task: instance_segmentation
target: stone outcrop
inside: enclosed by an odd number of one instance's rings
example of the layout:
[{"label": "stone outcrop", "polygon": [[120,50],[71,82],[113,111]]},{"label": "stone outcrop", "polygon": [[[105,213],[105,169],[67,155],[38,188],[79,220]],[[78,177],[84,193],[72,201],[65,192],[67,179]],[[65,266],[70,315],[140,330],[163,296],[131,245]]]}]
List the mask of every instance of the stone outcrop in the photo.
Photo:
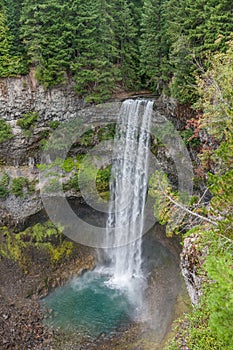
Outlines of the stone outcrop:
[{"label": "stone outcrop", "polygon": [[202,285],[204,273],[201,267],[205,259],[207,252],[207,248],[201,252],[198,248],[198,234],[191,234],[190,236],[185,238],[182,251],[180,257],[181,257],[180,261],[181,269],[191,301],[193,305],[197,305],[200,298],[202,294]]},{"label": "stone outcrop", "polygon": [[[0,150],[0,163],[11,165],[27,165],[29,157],[39,158],[40,149],[40,142],[49,130],[49,122],[54,121],[62,122],[71,120],[75,118],[81,118],[84,124],[90,127],[100,122],[115,120],[120,108],[120,102],[115,102],[94,106],[85,104],[83,100],[78,97],[74,89],[74,85],[72,81],[65,85],[48,90],[45,89],[36,81],[33,69],[28,75],[21,77],[11,77],[0,80],[0,118],[4,119],[11,125],[14,137],[1,145]],[[38,119],[32,130],[30,131],[30,135],[26,134],[17,124],[17,120],[22,117],[26,113],[30,113],[35,111],[38,115]]]}]

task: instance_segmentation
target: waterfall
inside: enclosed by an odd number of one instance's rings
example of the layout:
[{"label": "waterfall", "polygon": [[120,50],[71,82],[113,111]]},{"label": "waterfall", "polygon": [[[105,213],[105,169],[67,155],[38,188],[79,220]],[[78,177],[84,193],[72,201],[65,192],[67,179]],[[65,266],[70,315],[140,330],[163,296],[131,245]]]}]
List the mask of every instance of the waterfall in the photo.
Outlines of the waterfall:
[{"label": "waterfall", "polygon": [[144,209],[146,200],[148,180],[148,173],[150,130],[151,117],[153,109],[153,101],[139,100],[126,100],[122,105],[119,115],[114,142],[110,188],[110,199],[109,212],[107,222],[107,232],[106,239],[108,248],[105,252],[110,263],[111,274],[112,276],[110,283],[122,287],[133,288],[132,281],[143,279],[142,270],[142,254],[141,250],[144,221]]}]

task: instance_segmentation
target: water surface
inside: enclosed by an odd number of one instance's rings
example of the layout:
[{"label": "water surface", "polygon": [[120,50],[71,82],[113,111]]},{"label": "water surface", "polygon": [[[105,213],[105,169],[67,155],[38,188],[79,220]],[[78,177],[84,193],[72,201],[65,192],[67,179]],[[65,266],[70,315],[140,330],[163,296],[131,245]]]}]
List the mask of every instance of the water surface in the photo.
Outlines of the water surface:
[{"label": "water surface", "polygon": [[110,277],[97,271],[89,271],[80,277],[72,280],[63,287],[58,288],[42,301],[43,305],[50,309],[50,313],[47,322],[50,326],[67,331],[75,331],[83,335],[87,335],[92,337],[96,337],[102,333],[108,334],[120,327],[127,326],[131,319],[133,312],[133,307],[128,298],[127,293],[122,290],[111,288],[107,282]]}]

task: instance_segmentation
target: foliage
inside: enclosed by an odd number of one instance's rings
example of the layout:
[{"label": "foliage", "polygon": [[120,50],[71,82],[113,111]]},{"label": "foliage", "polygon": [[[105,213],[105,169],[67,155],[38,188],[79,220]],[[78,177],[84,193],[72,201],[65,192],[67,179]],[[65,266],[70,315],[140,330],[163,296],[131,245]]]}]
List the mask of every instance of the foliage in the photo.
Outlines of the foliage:
[{"label": "foliage", "polygon": [[1,184],[0,185],[0,198],[6,198],[8,196],[9,192],[6,186],[5,186]]},{"label": "foliage", "polygon": [[[233,265],[232,261],[233,251],[233,162],[232,92],[231,85],[233,80],[232,59],[232,42],[229,42],[229,47],[225,53],[216,53],[210,62],[209,69],[198,79],[200,98],[197,105],[203,109],[203,114],[200,122],[199,129],[209,132],[211,142],[213,142],[212,136],[219,141],[210,150],[210,156],[213,163],[212,172],[208,174],[208,188],[212,194],[212,198],[206,210],[209,219],[214,220],[215,225],[210,222],[206,225],[201,224],[197,229],[199,237],[199,250],[207,249],[208,254],[203,266],[198,268],[199,274],[205,272],[206,277],[203,281],[203,294],[198,307],[192,314],[187,316],[181,323],[185,327],[178,331],[177,338],[167,349],[179,349],[182,340],[188,348],[204,349],[221,349],[228,350],[232,349],[233,299]],[[201,160],[206,162],[201,154]],[[190,230],[187,235],[191,234]]]},{"label": "foliage", "polygon": [[209,277],[213,281],[208,287],[206,294],[206,306],[210,311],[209,326],[213,334],[216,334],[216,338],[222,341],[225,347],[230,349],[232,342],[233,320],[233,316],[232,312],[233,308],[233,275],[232,260],[233,244],[231,244],[231,253],[228,252],[216,257],[214,256],[209,256],[206,262],[205,267]]},{"label": "foliage", "polygon": [[107,166],[101,169],[97,172],[96,181],[96,186],[97,190],[100,194],[104,192],[109,192],[109,185],[111,174],[111,167],[112,166],[108,165]]},{"label": "foliage", "polygon": [[7,172],[3,172],[2,176],[0,179],[0,196],[1,198],[5,198],[11,193],[17,196],[23,197],[25,194],[29,194],[35,191],[35,181],[29,182],[28,178],[22,177],[18,177],[11,179],[8,173]]},{"label": "foliage", "polygon": [[10,32],[9,28],[7,24],[7,17],[6,12],[4,6],[0,6],[0,76],[3,77],[14,76],[18,74],[26,72],[25,68],[25,64],[22,57],[20,55],[16,55],[13,49],[14,36]]},{"label": "foliage", "polygon": [[0,179],[0,198],[6,198],[9,193],[8,186],[10,181],[10,177],[8,173],[7,172],[3,172],[2,177]]},{"label": "foliage", "polygon": [[33,127],[38,119],[38,113],[36,112],[27,112],[29,113],[25,113],[22,117],[17,120],[17,125],[21,127],[22,129],[27,130],[28,130]]},{"label": "foliage", "polygon": [[191,127],[186,129],[180,132],[180,134],[186,145],[191,145],[193,147],[198,147],[200,144],[200,139],[197,137],[195,137],[195,134]]},{"label": "foliage", "polygon": [[2,176],[0,180],[0,184],[6,187],[8,186],[10,181],[10,177],[8,173],[7,172],[3,172]]},{"label": "foliage", "polygon": [[55,247],[52,245],[49,246],[49,250],[51,259],[51,261],[54,265],[63,259],[70,256],[72,252],[73,247],[73,243],[69,241],[65,241],[65,239],[61,244],[56,247]]},{"label": "foliage", "polygon": [[72,35],[72,26],[69,26],[70,17],[69,16],[71,11],[74,11],[69,1],[63,4],[56,0],[40,0],[38,1],[24,0],[23,3],[20,21],[21,25],[21,38],[26,46],[32,64],[36,66],[36,78],[46,87],[51,87],[60,83],[63,83],[66,79],[66,70],[69,66],[69,61],[74,53],[72,46],[72,41],[74,38],[74,31]]},{"label": "foliage", "polygon": [[70,157],[69,157],[65,159],[63,163],[62,168],[65,172],[69,173],[70,172],[74,169],[74,164],[75,166],[74,160]]},{"label": "foliage", "polygon": [[72,252],[73,246],[73,242],[67,241],[62,233],[62,228],[57,228],[49,221],[42,224],[36,224],[33,226],[26,229],[26,230],[16,234],[10,232],[6,227],[0,228],[1,241],[0,252],[1,255],[19,262],[21,266],[25,269],[30,265],[31,258],[33,260],[33,255],[29,250],[37,249],[39,253],[42,249],[50,255],[51,263],[56,264],[62,260],[70,256]]},{"label": "foliage", "polygon": [[131,1],[119,0],[114,0],[112,9],[113,25],[114,36],[116,44],[116,57],[114,61],[115,68],[117,66],[116,77],[117,83],[120,83],[123,88],[137,90],[140,86],[140,80],[139,63],[140,57],[139,48],[140,26],[140,19],[141,15],[140,11],[140,7],[142,7],[141,1],[137,2],[133,1],[130,5]]},{"label": "foliage", "polygon": [[205,128],[208,132],[218,140],[223,141],[231,128],[233,120],[233,101],[232,96],[233,76],[232,71],[233,49],[233,39],[227,43],[229,44],[225,53],[219,52],[212,56],[209,69],[200,77],[197,77],[197,80],[199,93],[202,97],[200,101],[194,106],[198,107],[202,107],[204,111],[204,115],[201,121],[202,128]]},{"label": "foliage", "polygon": [[79,185],[79,177],[78,173],[74,173],[69,179],[67,183],[64,186],[64,190],[68,190],[73,189],[76,191],[79,191],[80,190]]},{"label": "foliage", "polygon": [[171,94],[182,102],[195,102],[198,96],[195,79],[196,74],[201,74],[204,68],[208,67],[208,56],[218,52],[225,53],[232,31],[232,5],[230,0],[221,1],[217,0],[212,1],[198,0],[194,4],[190,1],[178,0],[113,0],[109,2],[105,0],[88,1],[74,0],[61,1],[57,0],[2,0],[0,16],[0,76],[7,76],[26,73],[28,69],[28,63],[35,68],[36,79],[47,88],[68,82],[72,78],[76,81],[76,92],[88,102],[100,102],[109,98],[116,89],[131,89],[136,90],[142,87],[147,87],[157,94],[164,93]]},{"label": "foliage", "polygon": [[174,330],[176,334],[175,339],[171,339],[165,346],[164,350],[196,349],[199,350],[203,349],[208,350],[212,349],[215,350],[230,350],[230,348],[225,347],[222,341],[216,337],[216,333],[212,332],[208,324],[208,312],[206,309],[206,305],[201,304],[190,314],[186,315],[184,319],[177,320],[176,325]]},{"label": "foliage", "polygon": [[100,143],[102,141],[114,139],[115,131],[115,124],[108,124],[108,125],[98,128],[97,133],[98,139]]},{"label": "foliage", "polygon": [[160,94],[164,89],[169,80],[169,72],[168,49],[169,49],[165,29],[165,7],[168,0],[146,0],[144,2],[142,14],[141,30],[142,34],[140,40],[140,61],[142,78],[145,84],[158,94]]},{"label": "foliage", "polygon": [[188,229],[201,221],[201,222],[206,221],[215,224],[215,222],[210,219],[206,217],[206,211],[200,200],[200,197],[196,195],[190,196],[186,193],[182,192],[178,193],[177,191],[173,189],[169,182],[167,175],[160,171],[156,171],[150,178],[150,188],[149,192],[151,196],[155,199],[154,210],[155,217],[158,219],[161,224],[166,225],[166,232],[168,236],[172,236],[174,233],[178,233]]},{"label": "foliage", "polygon": [[[51,193],[59,191],[61,187],[59,180],[57,177],[50,177],[48,183],[44,186],[43,190],[46,192],[51,192]],[[54,175],[52,174],[51,174],[52,176]]]},{"label": "foliage", "polygon": [[90,129],[80,136],[78,140],[79,144],[85,146],[89,146],[94,144],[94,130]]},{"label": "foliage", "polygon": [[116,52],[114,36],[112,28],[113,19],[111,12],[111,2],[110,4],[105,1],[100,1],[98,0],[94,2],[89,0],[84,3],[79,3],[78,10],[79,15],[77,19],[77,25],[79,32],[79,37],[77,41],[77,50],[80,54],[74,60],[72,69],[73,71],[76,83],[76,90],[80,95],[84,95],[87,102],[100,102],[110,97],[114,86],[115,74],[113,62]]},{"label": "foliage", "polygon": [[4,142],[12,138],[13,136],[11,127],[4,119],[0,119],[0,143]]},{"label": "foliage", "polygon": [[7,258],[11,258],[14,260],[19,262],[21,266],[25,266],[27,262],[26,256],[24,255],[25,243],[22,241],[18,239],[18,237],[10,232],[7,227],[0,227],[0,234],[1,240],[0,251],[0,255],[3,256]]},{"label": "foliage", "polygon": [[210,53],[214,53],[217,51],[225,51],[227,47],[226,43],[231,36],[232,28],[231,0],[220,1],[218,0],[208,2],[201,0],[195,2],[180,0],[168,0],[166,7],[166,33],[169,43],[169,61],[171,68],[172,78],[170,82],[170,90],[174,97],[178,98],[180,102],[192,102],[196,101],[198,95],[195,86],[195,75],[202,73],[204,67],[208,66],[207,59]]},{"label": "foliage", "polygon": [[[205,349],[230,350],[232,337],[232,312],[233,294],[232,290],[233,278],[232,262],[233,242],[220,235],[218,229],[214,230],[201,226],[194,231],[199,233],[199,242],[197,248],[200,252],[208,247],[208,255],[204,264],[198,270],[199,275],[203,276],[203,294],[197,306],[193,309],[192,313],[186,315],[181,319],[177,321],[176,331],[176,337],[169,341],[165,349],[168,350],[177,350],[184,346],[190,349]],[[188,231],[187,235],[191,234]]]},{"label": "foliage", "polygon": [[56,120],[52,121],[49,122],[49,127],[54,130],[60,125],[60,122]]},{"label": "foliage", "polygon": [[109,124],[109,125],[97,127],[89,130],[84,133],[78,138],[78,142],[80,145],[87,146],[91,146],[98,143],[102,141],[113,139],[114,139],[115,131],[115,124]]},{"label": "foliage", "polygon": [[18,178],[13,178],[11,183],[10,185],[10,189],[11,193],[12,193],[16,196],[18,196],[22,197],[23,196],[25,191],[28,190],[29,186],[29,182],[27,178],[21,177],[16,177]]},{"label": "foliage", "polygon": [[22,0],[3,0],[5,7],[6,18],[10,33],[11,34],[13,39],[12,42],[12,46],[11,50],[13,55],[13,53],[17,53],[18,55],[22,55],[24,52],[23,44],[20,39],[20,32],[19,34],[20,28],[19,19],[20,19],[22,4]]},{"label": "foliage", "polygon": [[34,1],[24,0],[21,15],[21,37],[26,47],[32,64],[36,66],[36,78],[47,88],[66,82],[71,72],[76,82],[76,90],[79,95],[84,96],[87,102],[99,102],[110,97],[116,81],[121,81],[124,86],[132,86],[137,79],[135,72],[137,64],[136,27],[133,22],[132,12],[126,0],[109,2],[101,0],[83,2],[78,0],[61,3],[57,0],[46,0]]}]

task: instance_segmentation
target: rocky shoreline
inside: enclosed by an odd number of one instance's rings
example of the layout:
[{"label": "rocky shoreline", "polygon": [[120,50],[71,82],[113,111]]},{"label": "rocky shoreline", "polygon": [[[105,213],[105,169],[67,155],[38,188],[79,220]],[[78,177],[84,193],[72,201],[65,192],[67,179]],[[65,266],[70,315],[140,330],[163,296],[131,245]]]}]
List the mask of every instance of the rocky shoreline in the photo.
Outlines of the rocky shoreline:
[{"label": "rocky shoreline", "polygon": [[9,259],[1,257],[0,262],[0,342],[0,347],[2,350],[9,349],[17,349],[21,350],[32,349],[38,350],[51,349],[50,344],[54,336],[53,331],[47,328],[43,322],[44,316],[40,307],[39,302],[40,298],[47,295],[53,289],[64,284],[69,279],[73,276],[81,273],[86,270],[94,268],[95,260],[93,251],[85,247],[81,247],[77,245],[74,249],[72,255],[67,260],[60,263],[59,266],[53,267],[43,254],[43,252],[39,252],[41,256],[35,256],[32,264],[26,272],[15,262]]}]

